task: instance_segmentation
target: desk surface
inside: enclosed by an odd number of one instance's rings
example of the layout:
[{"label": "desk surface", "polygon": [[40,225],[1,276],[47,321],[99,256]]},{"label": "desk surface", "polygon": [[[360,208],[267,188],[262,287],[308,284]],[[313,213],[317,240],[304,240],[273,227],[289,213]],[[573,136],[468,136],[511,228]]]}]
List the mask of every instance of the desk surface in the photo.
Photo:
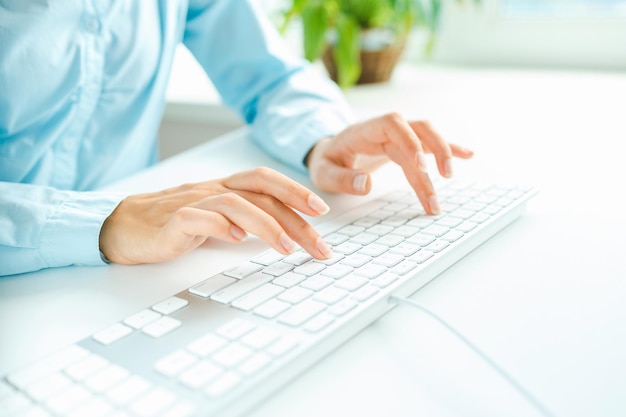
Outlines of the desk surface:
[{"label": "desk surface", "polygon": [[[415,294],[413,298],[430,307],[497,362],[559,416],[619,416],[626,414],[626,265],[622,258],[626,242],[623,153],[626,140],[626,126],[623,122],[623,99],[626,95],[626,75],[613,74],[441,69],[431,68],[402,68],[389,84],[356,88],[347,94],[360,116],[396,109],[409,117],[428,118],[446,138],[476,149],[474,160],[456,163],[456,176],[533,185],[541,190],[521,218]],[[258,407],[250,416],[333,416],[356,415],[439,416],[536,415],[511,388],[455,338],[416,310],[401,306],[387,314]],[[127,267],[116,265],[99,268],[64,268],[0,279],[0,375],[61,348],[263,250],[265,245],[253,239],[237,247],[220,243],[164,264]],[[238,131],[165,161],[111,188],[137,192],[213,177],[259,165],[273,166],[310,186],[309,180],[278,165],[248,142],[245,131]],[[375,175],[373,196],[400,178],[399,170],[389,164]],[[327,195],[334,216],[363,201],[357,197]]]}]

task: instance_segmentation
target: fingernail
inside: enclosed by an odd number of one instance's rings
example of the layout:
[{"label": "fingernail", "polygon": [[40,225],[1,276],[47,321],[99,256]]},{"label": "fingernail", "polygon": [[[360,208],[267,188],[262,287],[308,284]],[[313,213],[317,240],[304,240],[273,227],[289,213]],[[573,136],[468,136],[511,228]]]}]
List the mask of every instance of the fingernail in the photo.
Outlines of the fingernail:
[{"label": "fingernail", "polygon": [[429,202],[431,213],[437,215],[441,213],[441,209],[437,198],[436,196],[432,196],[429,198]]},{"label": "fingernail", "polygon": [[283,249],[289,253],[294,253],[297,249],[297,245],[287,234],[283,232],[280,236],[279,238],[279,242]]},{"label": "fingernail", "polygon": [[328,244],[323,240],[320,237],[317,242],[316,246],[318,250],[322,255],[326,260],[332,256],[332,250]]},{"label": "fingernail", "polygon": [[308,203],[311,208],[317,212],[322,215],[326,214],[330,211],[330,207],[318,196],[314,194],[310,194],[308,198]]},{"label": "fingernail", "polygon": [[453,175],[452,160],[448,158],[444,162],[444,174],[446,177],[447,178],[451,178]]},{"label": "fingernail", "polygon": [[354,177],[353,183],[353,187],[355,191],[359,193],[363,193],[366,192],[367,179],[367,175],[365,174],[359,174]]},{"label": "fingernail", "polygon": [[424,152],[420,151],[417,154],[417,163],[420,170],[424,172],[428,172],[428,169],[426,160]]},{"label": "fingernail", "polygon": [[239,241],[243,241],[247,239],[247,235],[245,231],[239,227],[234,225],[230,227],[230,233],[235,239]]}]

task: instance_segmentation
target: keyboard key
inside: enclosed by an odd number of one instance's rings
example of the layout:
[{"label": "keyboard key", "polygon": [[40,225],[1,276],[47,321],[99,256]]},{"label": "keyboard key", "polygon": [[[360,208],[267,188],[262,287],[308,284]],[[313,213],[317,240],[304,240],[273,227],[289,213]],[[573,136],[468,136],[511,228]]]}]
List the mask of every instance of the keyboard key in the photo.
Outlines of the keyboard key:
[{"label": "keyboard key", "polygon": [[382,220],[382,224],[387,225],[389,225],[395,227],[401,226],[406,223],[409,219],[405,216],[401,215],[394,215]]},{"label": "keyboard key", "polygon": [[289,272],[285,274],[272,280],[273,284],[286,288],[290,288],[296,285],[305,280],[308,277],[305,275],[292,272]]},{"label": "keyboard key", "polygon": [[161,317],[161,314],[157,313],[156,311],[145,309],[125,319],[123,323],[135,329],[140,329],[149,323]]},{"label": "keyboard key", "polygon": [[334,287],[329,287],[321,291],[315,295],[313,299],[321,302],[327,304],[333,304],[340,300],[348,295],[348,292],[339,288],[332,286]]},{"label": "keyboard key", "polygon": [[401,236],[392,234],[390,234],[381,237],[375,241],[375,244],[381,245],[389,247],[393,247],[403,242],[404,240],[405,239]]},{"label": "keyboard key", "polygon": [[224,346],[228,343],[228,340],[213,333],[209,333],[195,340],[187,345],[187,349],[194,354],[201,357],[205,357],[211,354]]},{"label": "keyboard key", "polygon": [[390,248],[390,252],[393,253],[401,255],[405,257],[407,257],[413,254],[419,250],[421,249],[418,245],[405,242],[404,242],[392,248]]},{"label": "keyboard key", "polygon": [[403,260],[403,261],[395,266],[388,271],[398,275],[404,275],[410,272],[417,267],[417,263],[406,260]]},{"label": "keyboard key", "polygon": [[233,301],[231,305],[236,308],[246,311],[249,311],[266,301],[274,297],[284,291],[284,288],[274,284],[268,283],[252,291]]},{"label": "keyboard key", "polygon": [[228,345],[214,354],[212,355],[211,359],[218,364],[226,368],[230,368],[235,366],[246,358],[250,356],[253,352],[250,348],[246,347],[239,343],[233,342]]},{"label": "keyboard key", "polygon": [[268,327],[260,327],[245,335],[240,341],[247,346],[257,350],[263,349],[279,337],[279,333],[275,330]]},{"label": "keyboard key", "polygon": [[291,351],[299,345],[299,341],[295,338],[290,336],[284,336],[272,344],[267,348],[267,353],[271,354],[271,355],[276,357],[284,355]]},{"label": "keyboard key", "polygon": [[413,255],[409,258],[410,260],[419,264],[426,262],[428,260],[434,256],[433,252],[429,250],[422,250]]},{"label": "keyboard key", "polygon": [[180,402],[180,401],[172,407],[166,410],[160,417],[191,417],[196,411],[196,407],[191,403],[186,401]]},{"label": "keyboard key", "polygon": [[348,225],[338,230],[337,232],[351,237],[359,234],[365,231],[364,227],[352,225]]},{"label": "keyboard key", "polygon": [[61,370],[70,365],[79,361],[89,355],[89,351],[77,345],[71,345],[71,346],[34,363],[9,374],[6,379],[14,386],[21,389],[25,388],[29,384],[40,380],[46,376]]},{"label": "keyboard key", "polygon": [[40,402],[50,397],[54,394],[69,387],[73,383],[70,379],[59,372],[56,372],[32,384],[28,385],[25,389],[26,394],[33,399]]},{"label": "keyboard key", "polygon": [[85,416],[94,417],[98,417],[109,416],[113,410],[113,406],[102,398],[94,398],[86,403],[80,406],[67,417],[81,417]]},{"label": "keyboard key", "polygon": [[325,265],[315,262],[311,262],[295,268],[293,272],[299,274],[307,276],[311,276],[316,274],[320,272],[324,269],[325,269]]},{"label": "keyboard key", "polygon": [[399,276],[395,274],[388,272],[386,273],[381,275],[375,279],[371,281],[372,285],[373,285],[380,288],[384,288],[388,286],[399,279]]},{"label": "keyboard key", "polygon": [[427,246],[427,249],[431,251],[436,253],[441,251],[449,247],[450,243],[444,240],[438,240],[434,242]]},{"label": "keyboard key", "polygon": [[97,371],[102,369],[110,363],[107,360],[98,355],[92,354],[78,362],[65,369],[65,373],[69,376],[76,381],[80,381],[91,375]]},{"label": "keyboard key", "polygon": [[373,217],[365,216],[367,217],[363,217],[356,220],[352,223],[353,225],[368,228],[378,223],[379,223],[379,219]]},{"label": "keyboard key", "polygon": [[326,305],[317,301],[311,300],[308,300],[296,305],[281,315],[278,319],[279,322],[290,326],[299,326],[312,317],[325,309]]},{"label": "keyboard key", "polygon": [[298,251],[286,257],[283,261],[289,264],[297,266],[301,265],[313,259],[312,256],[305,252]]},{"label": "keyboard key", "polygon": [[396,265],[404,260],[404,256],[398,254],[390,253],[383,253],[372,261],[373,264],[381,265],[390,268]]},{"label": "keyboard key", "polygon": [[270,250],[258,255],[251,259],[251,263],[252,262],[265,266],[268,266],[272,264],[285,258],[285,255],[279,253],[274,250]]},{"label": "keyboard key", "polygon": [[254,322],[240,318],[236,318],[231,320],[225,324],[221,326],[216,330],[216,334],[227,339],[231,340],[235,340],[239,338],[249,332],[253,330],[256,326]]},{"label": "keyboard key", "polygon": [[220,274],[210,278],[196,286],[189,289],[189,292],[195,295],[205,298],[209,297],[216,292],[236,282],[238,282],[237,279],[225,276]]},{"label": "keyboard key", "polygon": [[463,237],[465,235],[461,232],[456,230],[452,230],[447,233],[441,237],[441,239],[451,243],[456,241]]},{"label": "keyboard key", "polygon": [[170,378],[174,377],[198,361],[198,358],[185,350],[179,349],[160,359],[154,364],[154,369],[161,374]]},{"label": "keyboard key", "polygon": [[274,299],[272,299],[261,305],[254,310],[255,314],[268,319],[272,319],[276,317],[281,313],[286,310],[292,305],[287,302]]},{"label": "keyboard key", "polygon": [[203,360],[194,364],[188,369],[179,375],[178,380],[184,385],[192,389],[198,389],[206,385],[217,377],[222,374],[222,369],[209,361]]},{"label": "keyboard key", "polygon": [[341,254],[348,255],[353,253],[357,251],[363,247],[361,246],[363,245],[349,241],[333,247],[333,251]]},{"label": "keyboard key", "polygon": [[[292,304],[297,304],[310,297],[314,292],[308,289],[301,287],[294,287],[287,290],[279,295],[278,298],[280,300]],[[254,311],[258,313],[257,309]]]},{"label": "keyboard key", "polygon": [[268,365],[271,361],[271,357],[264,353],[257,353],[243,362],[238,368],[239,371],[245,375],[249,375],[253,374],[257,372]]},{"label": "keyboard key", "polygon": [[382,224],[378,224],[376,225],[371,227],[367,229],[367,233],[369,233],[374,234],[378,236],[382,236],[387,234],[391,232],[391,231],[395,229],[391,226]]},{"label": "keyboard key", "polygon": [[391,233],[405,237],[409,237],[414,235],[419,232],[419,228],[411,226],[405,225],[393,229]]},{"label": "keyboard key", "polygon": [[179,310],[188,305],[189,303],[188,301],[179,297],[174,296],[155,304],[152,308],[153,310],[164,315],[167,315]]},{"label": "keyboard key", "polygon": [[206,392],[207,395],[212,398],[216,398],[224,394],[234,388],[242,379],[234,372],[230,372],[225,374],[220,377],[214,382],[207,387]]},{"label": "keyboard key", "polygon": [[175,402],[176,397],[172,392],[160,387],[156,387],[140,398],[131,404],[130,409],[132,412],[141,417],[150,417],[158,415]]},{"label": "keyboard key", "polygon": [[376,257],[387,251],[389,249],[387,246],[374,243],[363,247],[358,253],[364,255],[374,257]]},{"label": "keyboard key", "polygon": [[424,217],[420,217],[412,220],[407,223],[408,227],[409,226],[417,227],[421,229],[425,228],[429,226],[434,222],[432,218]]},{"label": "keyboard key", "polygon": [[58,395],[53,396],[47,401],[46,406],[54,413],[58,415],[66,415],[74,409],[81,405],[86,403],[93,398],[93,395],[84,387],[77,385],[72,385],[72,386],[64,390]]},{"label": "keyboard key", "polygon": [[462,218],[450,216],[446,216],[435,223],[437,225],[449,228],[453,228],[457,226],[463,222]]},{"label": "keyboard key", "polygon": [[237,279],[242,279],[262,270],[263,268],[261,265],[249,262],[235,267],[223,272],[224,275]]},{"label": "keyboard key", "polygon": [[334,305],[328,308],[328,312],[336,316],[340,316],[344,315],[350,311],[357,307],[357,303],[349,299],[345,299]]},{"label": "keyboard key", "polygon": [[362,302],[367,300],[379,292],[379,290],[372,286],[365,286],[353,293],[352,298],[353,299],[357,301]]},{"label": "keyboard key", "polygon": [[342,289],[349,291],[354,291],[368,283],[368,279],[364,277],[354,275],[350,275],[337,281],[336,287]]},{"label": "keyboard key", "polygon": [[247,293],[271,281],[274,277],[261,273],[256,273],[229,286],[217,292],[210,296],[210,299],[220,303],[227,304]]},{"label": "keyboard key", "polygon": [[349,236],[343,234],[337,233],[332,233],[325,236],[324,237],[324,241],[328,244],[334,246],[338,245],[348,240]]},{"label": "keyboard key", "polygon": [[280,261],[269,266],[263,269],[263,274],[272,275],[270,276],[276,277],[280,276],[294,269],[294,265],[289,263]]},{"label": "keyboard key", "polygon": [[466,233],[470,232],[478,226],[478,224],[470,221],[465,221],[460,225],[456,227],[456,229],[464,233]]},{"label": "keyboard key", "polygon": [[418,245],[422,247],[426,246],[435,240],[435,237],[430,235],[420,233],[411,237],[406,240],[410,243],[413,243]]},{"label": "keyboard key", "polygon": [[104,345],[109,345],[117,341],[130,334],[133,330],[132,328],[121,323],[117,323],[109,327],[98,332],[92,336],[93,339],[100,343]]},{"label": "keyboard key", "polygon": [[85,386],[94,392],[99,393],[103,392],[120,382],[129,376],[129,371],[122,367],[114,364],[110,364],[104,368],[87,378],[84,382]]},{"label": "keyboard key", "polygon": [[368,245],[372,243],[379,238],[379,236],[375,234],[365,232],[355,236],[350,239],[350,242],[357,244],[364,245]]},{"label": "keyboard key", "polygon": [[150,389],[152,385],[149,381],[137,375],[133,375],[128,378],[119,384],[118,384],[106,393],[107,398],[113,403],[119,406],[125,405],[136,399]]},{"label": "keyboard key", "polygon": [[161,337],[169,333],[179,327],[182,323],[178,320],[172,318],[168,316],[164,316],[159,319],[146,326],[142,329],[143,332],[155,338]]},{"label": "keyboard key", "polygon": [[335,317],[329,314],[325,313],[321,313],[310,320],[304,325],[304,330],[311,333],[315,333],[320,331],[327,327],[335,321]]},{"label": "keyboard key", "polygon": [[336,279],[343,277],[353,271],[353,268],[347,265],[341,264],[335,264],[330,266],[320,273],[320,275],[325,276]]},{"label": "keyboard key", "polygon": [[357,253],[348,256],[344,259],[340,263],[346,265],[353,267],[358,268],[362,266],[371,261],[372,258],[368,256],[361,254]]},{"label": "keyboard key", "polygon": [[327,259],[321,260],[315,260],[314,264],[315,263],[318,263],[326,265],[332,265],[338,262],[344,258],[345,257],[343,254],[339,253],[333,253],[331,257]]},{"label": "keyboard key", "polygon": [[316,275],[309,278],[301,283],[300,286],[307,289],[314,291],[318,291],[334,283],[334,279],[320,275]]},{"label": "keyboard key", "polygon": [[423,229],[421,233],[436,236],[434,237],[439,237],[448,232],[450,228],[446,227],[437,225],[431,225],[424,229]]},{"label": "keyboard key", "polygon": [[383,266],[370,263],[356,270],[355,273],[357,275],[372,279],[378,276],[388,269]]}]

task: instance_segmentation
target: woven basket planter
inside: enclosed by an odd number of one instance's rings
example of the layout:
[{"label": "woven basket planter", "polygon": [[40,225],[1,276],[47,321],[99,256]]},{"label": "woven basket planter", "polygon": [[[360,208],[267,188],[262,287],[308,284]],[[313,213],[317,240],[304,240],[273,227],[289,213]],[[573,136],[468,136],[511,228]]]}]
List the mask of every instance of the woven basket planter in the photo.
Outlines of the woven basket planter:
[{"label": "woven basket planter", "polygon": [[[389,80],[398,61],[404,49],[404,42],[403,42],[375,51],[361,51],[360,56],[362,71],[356,84],[364,84],[384,82]],[[337,82],[337,71],[331,47],[328,47],[322,55],[322,60],[326,68],[331,79]]]}]

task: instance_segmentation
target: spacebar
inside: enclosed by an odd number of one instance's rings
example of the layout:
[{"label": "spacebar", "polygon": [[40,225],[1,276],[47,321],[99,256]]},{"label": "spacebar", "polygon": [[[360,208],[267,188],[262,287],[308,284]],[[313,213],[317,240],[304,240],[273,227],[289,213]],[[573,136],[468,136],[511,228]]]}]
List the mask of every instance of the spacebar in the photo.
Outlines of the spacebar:
[{"label": "spacebar", "polygon": [[275,277],[258,272],[243,279],[213,294],[210,298],[215,301],[226,304],[230,303],[237,298],[271,281]]}]

